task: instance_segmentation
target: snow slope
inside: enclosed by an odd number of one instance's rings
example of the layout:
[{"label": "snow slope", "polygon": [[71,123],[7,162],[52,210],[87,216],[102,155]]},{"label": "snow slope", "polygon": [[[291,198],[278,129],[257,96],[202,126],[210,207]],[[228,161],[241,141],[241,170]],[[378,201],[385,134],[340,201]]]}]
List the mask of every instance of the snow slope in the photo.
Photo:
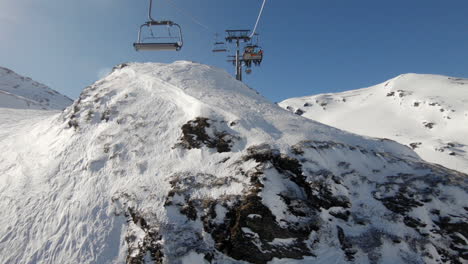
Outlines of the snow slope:
[{"label": "snow slope", "polygon": [[468,173],[468,79],[462,79],[435,75],[405,74],[373,87],[333,94],[323,94],[298,98],[291,98],[280,103],[281,106],[308,118],[342,129],[355,133],[375,137],[388,138],[412,147],[424,159],[457,170]]},{"label": "snow slope", "polygon": [[182,61],[169,64],[122,64],[107,77],[84,89],[79,99],[61,114],[31,115],[15,109],[0,109],[0,189],[0,263],[312,263],[466,263],[468,194],[467,175],[425,162],[409,148],[388,140],[366,138],[335,129],[290,113],[271,103],[221,70],[204,65]]},{"label": "snow slope", "polygon": [[72,100],[69,98],[60,94],[44,85],[34,81],[27,77],[21,76],[6,68],[0,67],[0,107],[6,108],[25,109],[43,109],[41,110],[51,109],[62,110],[71,104]]}]

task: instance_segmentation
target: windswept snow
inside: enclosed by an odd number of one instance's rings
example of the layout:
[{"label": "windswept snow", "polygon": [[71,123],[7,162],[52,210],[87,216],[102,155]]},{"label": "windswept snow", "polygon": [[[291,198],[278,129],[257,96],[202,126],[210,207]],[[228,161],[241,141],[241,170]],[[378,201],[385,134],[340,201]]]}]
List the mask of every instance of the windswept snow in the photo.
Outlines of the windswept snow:
[{"label": "windswept snow", "polygon": [[468,201],[466,175],[424,162],[408,147],[389,140],[372,139],[348,133],[290,113],[272,103],[219,69],[195,63],[181,61],[170,64],[122,64],[105,78],[86,88],[75,102],[62,113],[31,114],[25,110],[0,109],[0,203],[0,263],[311,263],[341,263],[353,260],[357,263],[446,263],[466,260],[462,243],[467,237],[466,230]]},{"label": "windswept snow", "polygon": [[27,77],[21,76],[6,68],[0,67],[0,107],[4,108],[27,109],[39,109],[46,110],[51,109],[62,110],[72,103],[71,99],[58,93],[57,91],[51,89],[44,85],[34,81]]},{"label": "windswept snow", "polygon": [[411,147],[424,159],[457,170],[468,173],[468,79],[450,77],[435,75],[411,74],[405,74],[373,87],[333,94],[323,94],[298,98],[291,98],[280,103],[281,106],[295,113],[320,122],[355,133],[374,137],[387,138],[394,140]]}]

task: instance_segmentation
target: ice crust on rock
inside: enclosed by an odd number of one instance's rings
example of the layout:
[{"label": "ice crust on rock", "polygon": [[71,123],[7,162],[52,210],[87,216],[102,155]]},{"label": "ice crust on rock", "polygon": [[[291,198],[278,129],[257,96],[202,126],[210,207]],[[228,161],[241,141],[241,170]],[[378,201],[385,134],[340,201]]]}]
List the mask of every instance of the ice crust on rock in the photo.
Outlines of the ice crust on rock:
[{"label": "ice crust on rock", "polygon": [[79,98],[62,113],[12,109],[0,109],[0,159],[0,209],[3,213],[0,223],[0,263],[344,263],[462,263],[466,261],[467,217],[467,175],[423,161],[410,148],[389,140],[367,138],[336,129],[291,113],[270,102],[220,69],[180,60],[172,64],[132,63],[120,65],[108,76],[83,90]]}]

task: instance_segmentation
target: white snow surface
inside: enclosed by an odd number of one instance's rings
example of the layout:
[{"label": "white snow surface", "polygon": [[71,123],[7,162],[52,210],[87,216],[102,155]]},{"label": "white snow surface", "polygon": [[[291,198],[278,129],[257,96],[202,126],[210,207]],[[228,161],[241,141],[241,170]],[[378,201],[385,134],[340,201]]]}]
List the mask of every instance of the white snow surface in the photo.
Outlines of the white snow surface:
[{"label": "white snow surface", "polygon": [[73,102],[71,99],[44,85],[35,81],[28,77],[21,76],[9,69],[0,67],[0,107],[7,108],[23,109],[62,110],[68,106]]},{"label": "white snow surface", "polygon": [[[356,196],[352,208],[372,220],[371,228],[417,238],[416,233],[404,225],[380,217],[390,212],[371,196],[377,182],[385,182],[385,175],[395,175],[400,172],[413,172],[422,177],[429,169],[413,169],[411,164],[425,164],[410,148],[391,141],[367,138],[339,130],[293,114],[270,102],[220,69],[184,61],[170,64],[146,63],[133,63],[115,68],[111,74],[84,90],[79,99],[63,112],[0,108],[0,185],[0,263],[124,263],[129,255],[137,256],[148,228],[133,216],[131,212],[138,212],[162,237],[163,252],[167,263],[206,263],[202,253],[215,245],[213,238],[206,232],[200,219],[191,221],[177,209],[187,203],[187,198],[219,201],[231,197],[240,197],[251,191],[251,180],[237,172],[241,169],[247,173],[259,165],[253,159],[240,163],[248,147],[266,143],[282,153],[290,153],[292,145],[309,140],[337,143],[336,147],[320,150],[316,148],[305,151],[314,158],[303,167],[306,172],[329,170],[338,173],[341,169],[335,165],[341,161],[350,162],[352,171],[343,181],[347,186],[336,184],[331,188],[333,195]],[[182,135],[181,126],[198,117],[208,118],[214,131],[226,131],[237,138],[230,152],[219,153],[214,149],[206,146],[190,149],[177,147]],[[335,218],[328,219],[333,208],[322,210],[323,233],[311,233],[325,241],[311,247],[319,257],[309,256],[293,263],[309,263],[315,259],[319,263],[337,263],[345,260],[334,231],[339,223],[348,234],[359,236],[360,232],[365,233],[367,226],[360,231]],[[279,221],[297,221],[301,217],[285,214],[286,205],[277,194],[281,192],[289,192],[298,197],[306,195],[272,168],[265,168],[272,180],[264,182],[265,188],[259,195]],[[433,200],[434,206],[451,202],[441,213],[457,214],[465,204],[468,197],[465,191],[456,186],[441,190],[446,200]],[[410,252],[405,243],[392,244],[386,240],[382,246],[392,248],[388,252],[397,264],[404,259],[415,259],[414,263],[436,262]],[[221,222],[229,202],[217,204],[215,223]],[[217,253],[214,263],[246,263]],[[448,111],[461,106],[455,105],[449,107],[437,100],[453,119],[464,113]],[[180,183],[179,189],[168,204],[168,193],[174,190],[174,182]],[[358,249],[356,258],[367,264],[366,252]],[[65,100],[51,101],[47,107],[60,108]],[[422,211],[413,211],[422,219],[427,219],[429,207]],[[272,244],[287,244],[294,238],[280,238]],[[287,259],[274,258],[271,263],[288,263]],[[345,146],[359,146],[360,152],[356,152]],[[400,157],[391,163],[387,163],[388,157]],[[308,177],[327,177],[316,173]],[[29,98],[30,94],[20,95]]]},{"label": "white snow surface", "polygon": [[426,74],[404,74],[383,83],[367,88],[338,93],[322,94],[288,99],[278,104],[281,106],[305,117],[328,125],[359,134],[373,137],[388,138],[409,146],[413,144],[415,151],[425,160],[443,165],[449,168],[468,173],[468,79]]}]

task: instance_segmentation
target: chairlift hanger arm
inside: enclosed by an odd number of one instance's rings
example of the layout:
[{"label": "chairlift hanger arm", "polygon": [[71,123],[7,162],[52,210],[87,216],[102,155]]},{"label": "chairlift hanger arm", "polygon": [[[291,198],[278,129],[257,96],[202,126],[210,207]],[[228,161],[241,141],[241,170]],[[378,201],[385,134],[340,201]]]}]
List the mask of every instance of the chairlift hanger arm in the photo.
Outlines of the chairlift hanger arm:
[{"label": "chairlift hanger arm", "polygon": [[148,17],[149,21],[155,21],[152,17],[152,8],[153,0],[149,0],[150,2],[149,6],[149,10]]},{"label": "chairlift hanger arm", "polygon": [[166,25],[171,26],[175,24],[171,21],[159,21],[155,20],[152,16],[152,12],[153,0],[149,0],[149,8],[148,17],[149,21],[146,23],[149,25]]}]

